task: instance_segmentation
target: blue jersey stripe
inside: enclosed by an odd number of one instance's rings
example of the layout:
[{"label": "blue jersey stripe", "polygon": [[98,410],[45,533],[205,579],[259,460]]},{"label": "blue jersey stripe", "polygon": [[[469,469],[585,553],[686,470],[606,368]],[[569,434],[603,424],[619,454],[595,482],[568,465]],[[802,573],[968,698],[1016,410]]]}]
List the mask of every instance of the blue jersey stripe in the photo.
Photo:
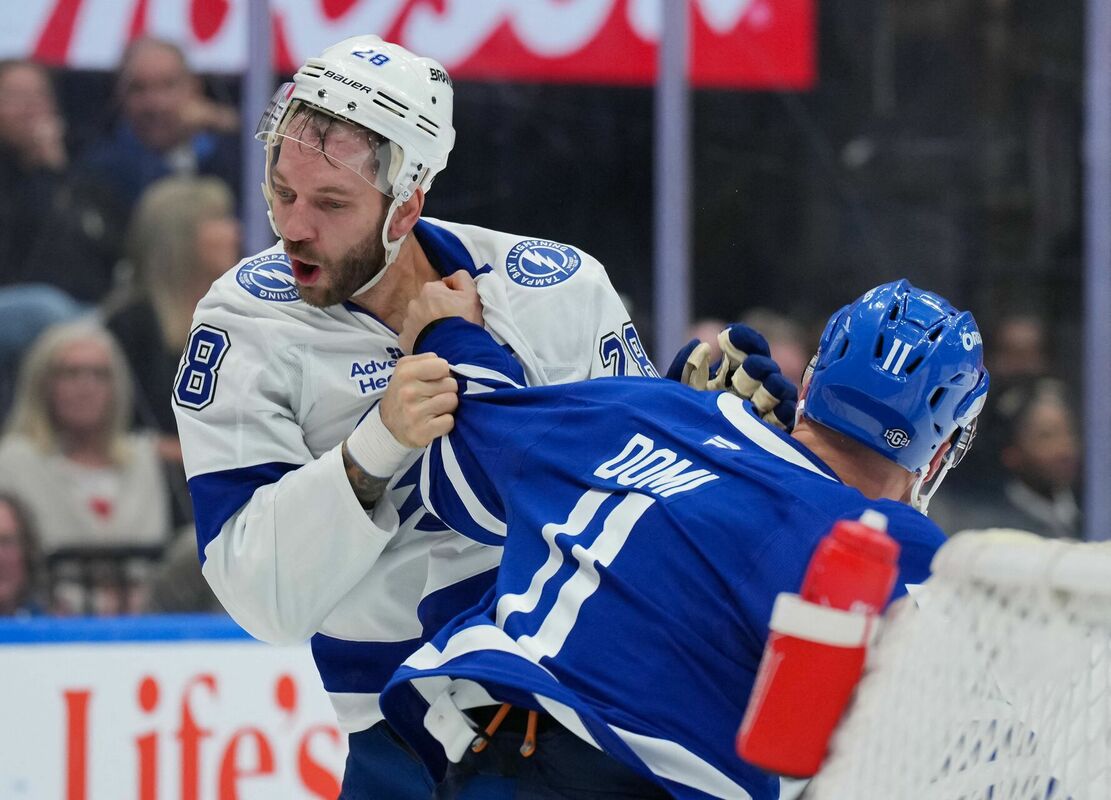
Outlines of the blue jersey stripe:
[{"label": "blue jersey stripe", "polygon": [[478,574],[431,593],[422,599],[418,605],[417,614],[425,633],[425,641],[435,634],[448,622],[464,611],[485,604],[487,594],[493,589],[497,573],[496,568]]},{"label": "blue jersey stripe", "polygon": [[[478,367],[502,376],[512,383],[523,386],[527,383],[522,365],[512,356],[511,350],[495,345],[486,329],[460,318],[451,318],[443,321],[430,330],[420,342],[417,352],[451,353],[468,353],[466,359],[448,358],[453,363]],[[506,384],[499,383],[494,375],[484,374],[477,381],[492,388],[502,388]],[[464,367],[461,376],[470,380],[468,370]]]},{"label": "blue jersey stripe", "polygon": [[225,522],[247,502],[258,488],[275,482],[288,472],[298,469],[300,465],[280,462],[270,462],[252,466],[198,475],[189,480],[188,484],[193,503],[199,556],[202,566],[205,560],[204,550],[210,542],[218,536]]},{"label": "blue jersey stripe", "polygon": [[425,632],[421,637],[397,642],[372,642],[344,640],[318,633],[311,638],[311,649],[326,691],[345,693],[380,693],[398,666],[459,612],[477,606],[493,586],[496,576],[495,569],[483,572],[428,595],[419,604],[417,614]]},{"label": "blue jersey stripe", "polygon": [[311,638],[311,649],[326,691],[341,693],[380,693],[398,665],[422,644],[421,638],[395,642],[370,642],[350,641],[331,637],[318,633]]},{"label": "blue jersey stripe", "polygon": [[435,483],[435,492],[429,485],[429,476],[442,474],[442,459],[439,446],[435,443],[423,453],[420,461],[422,469],[421,480],[418,490],[424,506],[438,519],[442,517],[454,520],[452,528],[462,534],[483,543],[496,544],[485,529],[475,525],[468,515],[460,513],[462,506],[458,501],[449,481]]}]

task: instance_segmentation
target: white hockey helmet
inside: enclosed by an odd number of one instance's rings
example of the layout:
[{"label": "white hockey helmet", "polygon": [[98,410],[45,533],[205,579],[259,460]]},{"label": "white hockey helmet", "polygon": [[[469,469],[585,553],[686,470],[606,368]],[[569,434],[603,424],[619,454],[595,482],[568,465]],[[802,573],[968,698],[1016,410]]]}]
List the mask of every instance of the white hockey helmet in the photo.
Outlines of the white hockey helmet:
[{"label": "white hockey helmet", "polygon": [[395,257],[401,241],[389,242],[385,233],[396,207],[408,200],[418,186],[427,193],[436,175],[445,167],[456,136],[452,125],[453,91],[451,80],[443,66],[433,59],[416,56],[405,48],[372,35],[351,37],[325,49],[319,57],[308,59],[291,81],[278,89],[258,125],[255,136],[267,144],[267,175],[262,191],[271,205],[270,168],[276,159],[289,122],[302,104],[385,137],[389,146],[375,155],[379,166],[372,178],[358,172],[374,187],[393,200],[385,220],[382,237],[387,253],[387,266]]}]

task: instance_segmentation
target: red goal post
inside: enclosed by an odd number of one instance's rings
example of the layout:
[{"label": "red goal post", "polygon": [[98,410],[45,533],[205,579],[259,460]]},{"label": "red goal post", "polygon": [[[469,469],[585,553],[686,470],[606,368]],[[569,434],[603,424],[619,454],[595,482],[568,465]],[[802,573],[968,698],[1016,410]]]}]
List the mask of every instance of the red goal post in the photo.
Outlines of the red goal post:
[{"label": "red goal post", "polygon": [[803,796],[808,800],[1106,800],[1111,797],[1111,543],[1082,543],[1046,539],[1020,531],[995,529],[959,533],[947,542],[934,559],[930,581],[890,609],[850,708],[833,738],[827,759]]}]

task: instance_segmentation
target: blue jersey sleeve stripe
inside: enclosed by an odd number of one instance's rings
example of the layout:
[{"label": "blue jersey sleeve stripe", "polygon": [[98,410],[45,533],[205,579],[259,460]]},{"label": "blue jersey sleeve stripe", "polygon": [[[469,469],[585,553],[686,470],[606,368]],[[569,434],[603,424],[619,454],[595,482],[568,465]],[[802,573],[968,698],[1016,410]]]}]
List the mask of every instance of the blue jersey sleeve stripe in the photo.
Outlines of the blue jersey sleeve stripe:
[{"label": "blue jersey sleeve stripe", "polygon": [[816,463],[797,447],[793,446],[788,437],[782,436],[774,429],[754,416],[750,403],[724,391],[717,399],[718,407],[723,416],[743,435],[754,445],[783,460],[828,479],[839,482],[837,478],[828,472],[824,464]]},{"label": "blue jersey sleeve stripe", "polygon": [[465,396],[470,396],[489,393],[495,391],[495,388],[489,386],[469,379],[464,378],[461,387],[460,395]]},{"label": "blue jersey sleeve stripe", "polygon": [[498,535],[476,523],[457,493],[457,488],[444,471],[442,456],[442,444],[443,438],[426,449],[421,459],[421,475],[419,488],[423,503],[427,510],[454,530],[481,543],[498,546],[502,544],[504,534]]},{"label": "blue jersey sleeve stripe", "polygon": [[431,474],[433,469],[431,462],[437,449],[434,443],[426,448],[420,459],[420,469],[419,492],[423,506],[429,512],[453,528],[457,530],[453,516],[442,513],[439,508],[442,497],[441,482],[437,479],[435,486],[435,496]]},{"label": "blue jersey sleeve stripe", "polygon": [[204,550],[210,542],[218,536],[223,526],[251,497],[258,488],[275,482],[289,472],[297,469],[301,465],[279,462],[271,462],[262,464],[198,475],[187,481],[193,504],[199,557],[202,565],[205,560]]},{"label": "blue jersey sleeve stripe", "polygon": [[523,367],[506,349],[498,345],[484,328],[458,317],[445,320],[428,331],[416,349],[420,352],[432,352],[449,361],[458,373],[469,378],[476,375],[496,386],[524,386],[526,382]]},{"label": "blue jersey sleeve stripe", "polygon": [[433,776],[443,776],[448,764],[443,747],[438,740],[425,729],[423,721],[429,709],[429,704],[415,687],[406,683],[398,683],[392,687],[388,695],[383,694],[381,698],[381,709],[391,721],[391,725],[398,734],[402,735],[408,744],[426,765]]},{"label": "blue jersey sleeve stripe", "polygon": [[520,388],[524,385],[523,379],[519,380],[499,370],[472,364],[458,364],[452,366],[452,370],[472,381],[482,382],[482,384],[494,388],[501,388],[505,387]]},{"label": "blue jersey sleeve stripe", "polygon": [[[491,534],[504,538],[506,534],[506,525],[502,516],[485,506],[472,490],[467,477],[464,473],[451,442],[451,437],[443,437],[440,441],[441,456],[443,473],[452,484],[464,509],[473,521]],[[472,473],[472,479],[481,481],[484,476],[481,472]]]}]

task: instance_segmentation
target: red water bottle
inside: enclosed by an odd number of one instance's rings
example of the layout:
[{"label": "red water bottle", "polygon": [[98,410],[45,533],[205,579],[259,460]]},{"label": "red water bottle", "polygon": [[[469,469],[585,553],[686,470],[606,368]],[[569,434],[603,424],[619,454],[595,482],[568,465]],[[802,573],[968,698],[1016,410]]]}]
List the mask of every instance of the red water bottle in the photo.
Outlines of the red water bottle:
[{"label": "red water bottle", "polygon": [[769,627],[771,631],[737,738],[736,750],[743,759],[768,771],[794,777],[810,777],[816,773],[826,753],[828,742],[860,677],[873,624],[887,604],[897,575],[898,544],[886,533],[887,519],[883,514],[868,509],[858,521],[839,520],[818,545],[808,567],[800,594],[781,593],[777,598]]}]

